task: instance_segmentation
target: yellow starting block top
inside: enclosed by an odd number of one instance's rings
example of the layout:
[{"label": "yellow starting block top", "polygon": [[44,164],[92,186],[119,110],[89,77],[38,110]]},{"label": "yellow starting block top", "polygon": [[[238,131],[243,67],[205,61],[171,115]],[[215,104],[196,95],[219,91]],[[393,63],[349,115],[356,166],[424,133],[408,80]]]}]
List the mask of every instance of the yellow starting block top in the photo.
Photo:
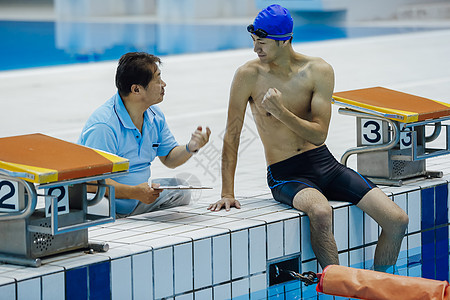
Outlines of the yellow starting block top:
[{"label": "yellow starting block top", "polygon": [[22,172],[27,174],[27,177],[18,177],[35,183],[47,183],[59,181],[100,175],[128,170],[129,166],[128,160],[115,155],[58,139],[41,134],[31,134],[27,135],[0,138],[0,168],[13,172]]},{"label": "yellow starting block top", "polygon": [[405,123],[409,123],[450,116],[450,104],[445,103],[413,95],[381,87],[369,88],[333,93],[333,99],[335,103],[349,108],[375,114],[385,114],[387,118],[399,121]]}]

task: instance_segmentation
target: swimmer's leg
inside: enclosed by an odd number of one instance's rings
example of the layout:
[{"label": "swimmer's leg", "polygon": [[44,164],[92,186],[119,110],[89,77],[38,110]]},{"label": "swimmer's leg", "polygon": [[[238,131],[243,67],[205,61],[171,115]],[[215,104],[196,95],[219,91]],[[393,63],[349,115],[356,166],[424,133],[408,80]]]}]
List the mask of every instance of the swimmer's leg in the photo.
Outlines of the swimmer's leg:
[{"label": "swimmer's leg", "polygon": [[306,188],[301,190],[294,196],[293,207],[304,212],[308,215],[310,222],[311,242],[312,248],[322,268],[324,268],[328,265],[333,264],[338,265],[339,262],[337,246],[332,231],[332,209],[324,195],[314,188]]},{"label": "swimmer's leg", "polygon": [[383,271],[387,271],[389,267],[395,265],[397,260],[401,245],[409,220],[407,215],[401,208],[385,195],[385,193],[378,188],[372,188],[361,200],[357,205],[361,209],[374,219],[381,227],[382,231],[379,237],[374,258],[374,270]]}]

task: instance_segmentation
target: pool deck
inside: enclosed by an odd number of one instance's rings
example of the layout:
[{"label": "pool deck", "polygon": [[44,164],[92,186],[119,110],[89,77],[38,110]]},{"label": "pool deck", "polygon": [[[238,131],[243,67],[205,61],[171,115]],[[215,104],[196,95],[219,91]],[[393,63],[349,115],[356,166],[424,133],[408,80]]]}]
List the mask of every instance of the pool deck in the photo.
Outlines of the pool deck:
[{"label": "pool deck", "polygon": [[[294,44],[296,50],[308,55],[322,57],[333,66],[336,79],[335,92],[375,86],[380,86],[450,103],[450,61],[446,58],[450,50],[450,30],[434,31],[364,38],[344,39],[310,43]],[[0,137],[38,132],[69,141],[76,142],[81,129],[90,114],[116,92],[114,81],[116,62],[93,63],[0,72],[0,97],[3,108],[0,112],[0,116],[6,126],[0,127]],[[213,201],[221,193],[218,167],[221,144],[226,118],[229,89],[235,69],[248,60],[256,58],[251,48],[221,52],[163,57],[162,75],[167,84],[165,97],[160,106],[165,113],[171,129],[180,144],[187,142],[197,125],[210,126],[212,133],[208,151],[202,151],[182,167],[172,170],[163,167],[159,161],[155,161],[152,168],[154,177],[174,176],[181,173],[193,173],[203,184],[213,186],[214,190],[205,192],[201,200],[205,202]],[[267,190],[265,175],[266,166],[262,146],[258,138],[252,117],[248,109],[243,142],[240,152],[236,181],[236,194],[245,196]],[[326,143],[337,159],[349,148],[356,145],[355,121],[353,117],[340,115],[337,111],[338,107],[334,106],[329,134]],[[355,157],[349,159],[349,166],[356,167]],[[430,159],[428,163],[433,164],[436,160]]]},{"label": "pool deck", "polygon": [[[81,251],[44,259],[42,267],[35,269],[9,265],[0,265],[0,288],[7,293],[16,293],[17,299],[57,299],[64,293],[64,279],[59,276],[62,272],[91,264],[111,261],[111,294],[113,299],[140,299],[138,295],[152,295],[156,298],[177,295],[176,300],[195,294],[196,299],[208,299],[208,295],[238,295],[243,290],[258,291],[266,282],[265,261],[301,252],[306,261],[309,250],[284,238],[292,227],[302,241],[308,237],[307,229],[297,229],[305,222],[302,214],[272,200],[266,182],[266,166],[262,149],[251,114],[247,113],[236,177],[236,194],[242,201],[242,209],[215,213],[206,210],[207,205],[220,198],[220,152],[225,123],[230,82],[237,67],[256,56],[251,49],[163,57],[162,76],[167,84],[164,102],[160,106],[165,113],[171,129],[179,143],[186,143],[197,125],[209,126],[212,131],[210,144],[183,166],[170,171],[157,160],[152,167],[153,177],[195,176],[200,183],[214,188],[196,194],[192,205],[116,221],[115,223],[90,229],[90,240],[109,242],[111,248],[107,253],[86,254]],[[308,55],[322,57],[333,66],[336,78],[335,91],[380,86],[450,103],[450,29],[434,31],[307,43],[294,44],[295,50]],[[114,81],[116,61],[0,72],[0,117],[4,125],[0,129],[0,137],[39,132],[75,143],[83,125],[90,114],[116,92]],[[450,158],[446,156],[427,160],[427,169],[444,171],[444,177],[439,179],[411,180],[401,187],[381,187],[390,196],[401,201],[415,198],[416,192],[429,187],[447,185],[450,180]],[[349,148],[356,145],[355,118],[338,114],[337,107],[333,107],[333,114],[326,143],[333,154],[338,158]],[[153,250],[153,280],[149,286],[137,285],[137,277],[149,273],[148,269],[139,268],[140,261],[146,262],[146,254]],[[216,261],[215,251],[228,243],[250,242],[247,250],[237,247],[228,249],[228,262]],[[268,245],[264,259],[229,260],[234,252],[247,251],[248,257],[257,257],[251,247],[265,247],[265,240]],[[203,257],[224,268],[212,268],[197,263]],[[29,297],[27,289],[39,289],[43,298]],[[185,282],[182,276],[187,274],[176,270],[194,270]],[[47,283],[53,280],[63,286],[47,288]],[[189,269],[182,266],[184,260],[192,265]],[[355,167],[356,160],[351,158],[348,165]],[[333,203],[335,209],[349,205]],[[167,261],[174,265],[161,265],[160,261]],[[192,250],[183,253],[185,246]],[[17,284],[17,290],[8,288]],[[251,243],[253,236],[258,244]],[[184,255],[174,256],[177,251]],[[175,258],[167,259],[172,253]],[[121,273],[115,270],[129,270]],[[417,225],[417,220],[409,227]],[[262,234],[263,239],[255,239]]]}]

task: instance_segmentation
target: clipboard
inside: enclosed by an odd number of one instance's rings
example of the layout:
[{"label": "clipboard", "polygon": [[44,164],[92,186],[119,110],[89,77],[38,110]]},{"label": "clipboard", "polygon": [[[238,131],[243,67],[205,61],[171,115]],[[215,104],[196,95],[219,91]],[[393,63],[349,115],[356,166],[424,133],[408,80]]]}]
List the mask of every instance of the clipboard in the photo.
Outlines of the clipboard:
[{"label": "clipboard", "polygon": [[180,189],[178,190],[187,189],[212,189],[212,187],[202,186],[183,185],[177,185],[175,186],[161,186],[153,188],[154,189]]}]

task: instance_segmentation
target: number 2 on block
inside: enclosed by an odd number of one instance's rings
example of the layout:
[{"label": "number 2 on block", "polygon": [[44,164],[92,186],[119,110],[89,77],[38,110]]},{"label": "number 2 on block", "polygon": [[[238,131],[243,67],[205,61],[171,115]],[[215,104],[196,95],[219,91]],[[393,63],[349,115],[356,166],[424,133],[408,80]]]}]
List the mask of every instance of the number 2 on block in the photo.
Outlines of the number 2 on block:
[{"label": "number 2 on block", "polygon": [[[57,187],[53,187],[48,189],[45,189],[45,194],[48,195],[55,196],[57,197],[58,209],[58,215],[69,213],[69,207],[68,190],[67,186],[61,186]],[[51,213],[52,205],[52,198],[46,196],[45,201],[45,205],[46,217],[50,217]]]},{"label": "number 2 on block", "polygon": [[18,187],[18,183],[14,181],[2,180],[0,180],[0,212],[8,212],[19,211],[19,202]]}]

